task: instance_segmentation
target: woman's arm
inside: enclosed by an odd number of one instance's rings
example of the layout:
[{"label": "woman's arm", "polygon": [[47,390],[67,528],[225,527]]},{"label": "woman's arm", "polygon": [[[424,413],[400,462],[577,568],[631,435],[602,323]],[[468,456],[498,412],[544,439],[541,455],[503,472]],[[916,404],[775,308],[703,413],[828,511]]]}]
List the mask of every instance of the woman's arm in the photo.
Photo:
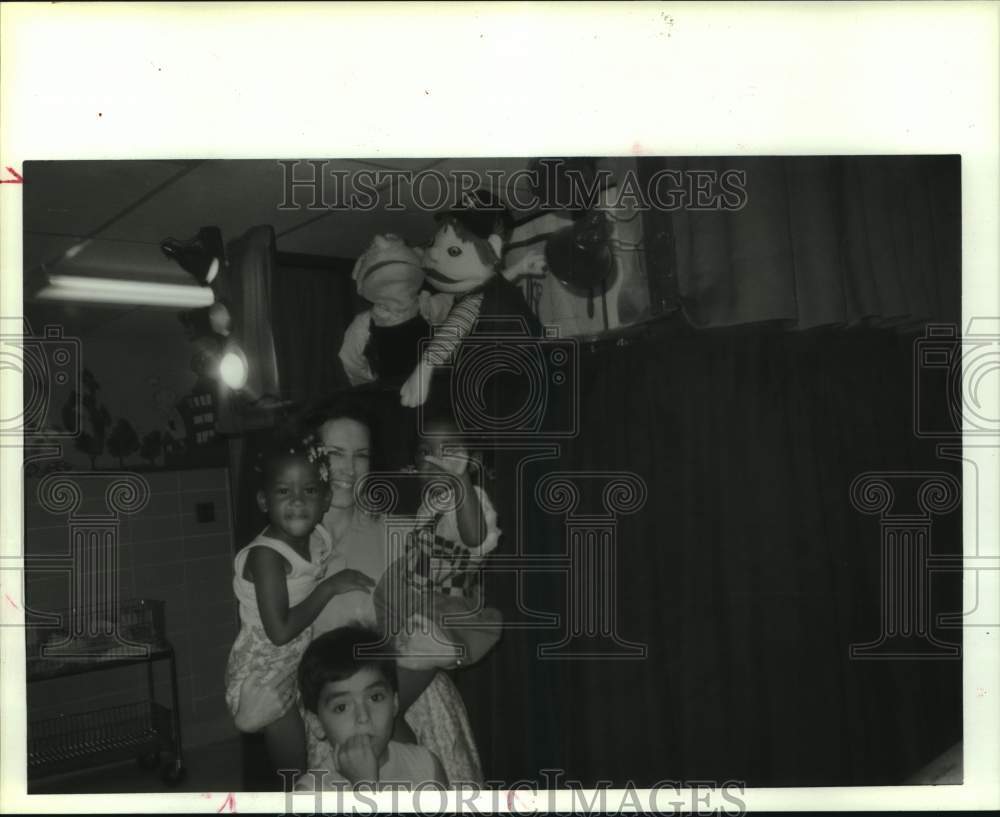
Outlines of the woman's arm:
[{"label": "woman's arm", "polygon": [[358,571],[343,570],[321,581],[305,600],[293,607],[289,608],[285,567],[287,562],[278,552],[266,547],[254,547],[248,555],[247,562],[255,587],[258,607],[265,632],[271,642],[278,646],[287,644],[309,627],[323,609],[335,595],[353,590],[370,591],[375,584],[371,579]]}]

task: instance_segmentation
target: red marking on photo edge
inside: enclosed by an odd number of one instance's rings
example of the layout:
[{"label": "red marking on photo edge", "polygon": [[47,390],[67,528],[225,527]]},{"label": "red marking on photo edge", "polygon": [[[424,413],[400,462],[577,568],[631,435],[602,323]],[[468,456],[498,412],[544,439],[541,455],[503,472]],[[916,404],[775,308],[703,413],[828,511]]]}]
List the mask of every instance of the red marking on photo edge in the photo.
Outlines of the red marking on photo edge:
[{"label": "red marking on photo edge", "polygon": [[4,596],[6,600],[11,606],[14,609],[18,609],[17,605],[11,598],[8,593],[4,593]]},{"label": "red marking on photo edge", "polygon": [[15,170],[11,167],[8,166],[4,168],[15,178],[7,179],[0,179],[0,184],[4,183],[23,184],[25,179]]},{"label": "red marking on photo edge", "polygon": [[236,802],[235,795],[230,791],[226,799],[216,812],[221,813],[228,805],[230,813],[237,813]]}]

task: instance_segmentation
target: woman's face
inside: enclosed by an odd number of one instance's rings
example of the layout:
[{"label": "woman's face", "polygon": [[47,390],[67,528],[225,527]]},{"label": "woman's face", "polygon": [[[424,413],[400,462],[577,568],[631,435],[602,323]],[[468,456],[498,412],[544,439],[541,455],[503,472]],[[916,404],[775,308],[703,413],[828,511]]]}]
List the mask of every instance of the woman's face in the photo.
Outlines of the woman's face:
[{"label": "woman's face", "polygon": [[331,507],[347,508],[354,506],[354,487],[357,480],[369,472],[370,464],[370,433],[365,425],[353,419],[340,418],[326,421],[320,428],[320,437],[327,454],[330,473]]}]

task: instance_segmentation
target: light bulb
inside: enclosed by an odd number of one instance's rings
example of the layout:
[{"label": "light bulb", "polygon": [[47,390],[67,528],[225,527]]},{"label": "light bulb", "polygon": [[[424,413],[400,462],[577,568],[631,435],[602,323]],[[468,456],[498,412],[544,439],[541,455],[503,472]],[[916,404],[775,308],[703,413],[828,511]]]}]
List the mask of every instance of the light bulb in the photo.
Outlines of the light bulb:
[{"label": "light bulb", "polygon": [[219,365],[219,374],[222,381],[225,385],[234,390],[242,389],[246,385],[248,374],[248,366],[244,355],[238,351],[230,349],[224,353]]}]

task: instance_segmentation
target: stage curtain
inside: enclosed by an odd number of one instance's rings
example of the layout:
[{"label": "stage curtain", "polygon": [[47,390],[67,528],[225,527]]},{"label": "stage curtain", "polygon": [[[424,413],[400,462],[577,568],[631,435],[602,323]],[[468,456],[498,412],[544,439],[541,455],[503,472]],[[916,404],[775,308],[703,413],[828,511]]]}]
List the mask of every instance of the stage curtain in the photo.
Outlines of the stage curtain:
[{"label": "stage curtain", "polygon": [[[651,785],[662,779],[744,781],[753,786],[895,784],[961,738],[961,660],[850,660],[849,645],[874,640],[880,631],[880,521],[855,510],[848,497],[852,480],[864,471],[957,471],[913,434],[913,336],[888,330],[789,332],[759,327],[738,330],[673,330],[626,344],[597,344],[581,352],[580,434],[554,459],[527,469],[520,491],[529,518],[522,542],[512,516],[501,517],[505,550],[552,556],[565,552],[565,520],[542,512],[530,501],[546,472],[632,472],[644,481],[648,497],[642,511],[620,518],[616,550],[617,628],[621,638],[649,646],[643,660],[548,660],[537,657],[538,644],[559,640],[560,630],[507,630],[495,654],[458,675],[481,745],[488,778],[545,782],[541,769],[561,769],[570,779]],[[528,578],[521,602],[530,610],[567,615],[565,579],[553,572]],[[934,552],[961,553],[961,509],[934,520]],[[490,603],[502,605],[509,621],[523,619],[512,578],[487,578]],[[934,576],[932,601],[936,613],[960,610],[960,577]],[[600,513],[601,496],[583,480],[580,512]],[[944,412],[945,394],[923,395],[924,409]],[[957,644],[961,633],[947,629],[938,637]]]},{"label": "stage curtain", "polygon": [[247,402],[261,398],[274,399],[279,393],[279,370],[274,343],[275,322],[272,316],[272,289],[275,271],[275,236],[272,226],[254,226],[228,244],[229,268],[217,283],[217,297],[228,302],[233,320],[233,338],[246,356],[249,366],[246,389],[241,395],[235,395],[220,384],[216,410],[216,431],[229,437],[229,470],[236,539],[234,546],[239,550],[260,529],[255,497],[256,487],[252,478],[252,461],[248,459],[246,442],[252,429],[261,425],[260,417],[251,422],[247,410]]},{"label": "stage curtain", "polygon": [[788,328],[804,329],[829,325],[911,325],[927,319],[957,322],[960,317],[960,232],[960,156],[850,157],[730,157],[647,159],[644,169],[685,171],[745,171],[746,204],[735,210],[681,208],[668,212],[652,210],[651,219],[669,219],[675,247],[676,289],[684,316],[696,327],[715,327],[778,320]]}]

